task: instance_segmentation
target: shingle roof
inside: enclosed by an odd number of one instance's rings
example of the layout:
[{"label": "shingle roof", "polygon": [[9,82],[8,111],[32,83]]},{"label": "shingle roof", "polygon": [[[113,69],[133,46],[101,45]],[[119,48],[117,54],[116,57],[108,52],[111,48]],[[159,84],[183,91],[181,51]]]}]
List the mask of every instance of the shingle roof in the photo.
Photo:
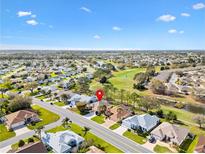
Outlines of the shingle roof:
[{"label": "shingle roof", "polygon": [[180,127],[176,125],[171,124],[167,122],[164,122],[161,124],[150,133],[158,136],[159,136],[163,138],[165,135],[171,138],[173,138],[173,139],[176,143],[180,145],[186,137],[188,134],[189,130],[186,128]]},{"label": "shingle roof", "polygon": [[127,121],[135,125],[138,125],[146,129],[146,130],[150,130],[151,129],[155,126],[156,126],[156,125],[159,120],[159,119],[158,117],[154,115],[152,116],[148,114],[145,114],[141,115],[135,115],[124,120]]}]

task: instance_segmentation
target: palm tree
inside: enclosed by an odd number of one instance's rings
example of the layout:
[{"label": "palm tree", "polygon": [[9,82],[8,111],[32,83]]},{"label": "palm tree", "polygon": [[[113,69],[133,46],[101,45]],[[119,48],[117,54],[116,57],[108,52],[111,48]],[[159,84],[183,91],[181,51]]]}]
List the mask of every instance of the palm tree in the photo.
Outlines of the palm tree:
[{"label": "palm tree", "polygon": [[125,91],[126,90],[122,89],[120,91],[120,99],[122,105],[124,100],[124,95]]},{"label": "palm tree", "polygon": [[39,138],[41,141],[41,133],[44,128],[44,126],[41,126],[37,127],[35,130],[34,128],[35,133]]},{"label": "palm tree", "polygon": [[84,133],[84,137],[90,129],[89,127],[84,126],[84,129],[82,130]]},{"label": "palm tree", "polygon": [[70,128],[71,126],[69,125],[73,122],[67,117],[62,120],[62,124],[64,128]]}]

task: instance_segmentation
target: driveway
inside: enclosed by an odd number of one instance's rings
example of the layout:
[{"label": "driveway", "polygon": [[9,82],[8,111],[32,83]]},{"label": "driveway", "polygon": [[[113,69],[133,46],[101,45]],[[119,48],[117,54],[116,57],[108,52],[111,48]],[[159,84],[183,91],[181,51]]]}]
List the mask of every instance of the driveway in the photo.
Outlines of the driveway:
[{"label": "driveway", "polygon": [[121,126],[116,129],[112,131],[114,131],[114,132],[120,135],[123,135],[124,132],[127,131],[127,128]]},{"label": "driveway", "polygon": [[17,134],[15,135],[18,136],[20,135],[28,132],[32,130],[29,129],[25,126],[22,127],[15,130],[13,131]]},{"label": "driveway", "polygon": [[96,116],[95,112],[92,112],[83,116],[84,117],[87,119],[90,119]]}]

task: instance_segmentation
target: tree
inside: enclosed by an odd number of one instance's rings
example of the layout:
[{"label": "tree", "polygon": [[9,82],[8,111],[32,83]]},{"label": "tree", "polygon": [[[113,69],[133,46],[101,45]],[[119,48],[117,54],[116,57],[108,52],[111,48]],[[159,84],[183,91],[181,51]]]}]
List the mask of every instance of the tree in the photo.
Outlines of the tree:
[{"label": "tree", "polygon": [[153,97],[145,96],[147,97],[141,97],[139,101],[139,107],[143,108],[147,112],[150,110],[154,109],[158,109],[160,106],[158,100]]},{"label": "tree", "polygon": [[82,130],[84,133],[83,137],[84,136],[86,135],[89,130],[90,132],[90,128],[85,126],[84,125],[84,129]]},{"label": "tree", "polygon": [[120,92],[120,99],[121,105],[123,103],[125,98],[124,99],[125,95],[124,97],[125,90],[123,89],[121,89]]},{"label": "tree", "polygon": [[200,129],[204,123],[205,125],[205,116],[203,115],[197,114],[199,115],[197,115],[192,119],[199,125]]},{"label": "tree", "polygon": [[60,96],[63,102],[66,103],[67,103],[68,98],[69,98],[67,94],[63,94]]},{"label": "tree", "polygon": [[34,128],[35,133],[41,141],[41,133],[44,128],[44,126],[40,126],[38,127],[35,129]]},{"label": "tree", "polygon": [[155,80],[152,80],[150,88],[151,89],[153,93],[158,94],[162,94],[162,95],[166,93],[167,88],[163,82],[159,80],[153,79]]},{"label": "tree", "polygon": [[101,83],[103,84],[107,82],[107,78],[104,76],[100,79],[100,83]]},{"label": "tree", "polygon": [[172,121],[177,120],[177,118],[176,114],[174,114],[171,110],[166,116],[165,118],[168,120]]},{"label": "tree", "polygon": [[146,75],[147,74],[150,76],[154,76],[155,74],[155,67],[153,66],[148,66],[146,71]]},{"label": "tree", "polygon": [[81,112],[84,112],[86,108],[87,104],[84,102],[77,102],[76,105],[77,109]]},{"label": "tree", "polygon": [[9,110],[12,112],[18,111],[18,110],[31,108],[32,98],[27,96],[24,96],[19,95],[15,96],[15,98],[13,100],[12,99],[8,106]]},{"label": "tree", "polygon": [[117,110],[117,117],[120,121],[121,120],[124,112],[123,108],[119,107]]},{"label": "tree", "polygon": [[142,73],[138,73],[134,76],[133,80],[134,79],[136,83],[134,84],[134,88],[140,90],[144,90],[145,89],[145,85],[149,80],[149,75],[145,73],[141,72]]},{"label": "tree", "polygon": [[133,92],[130,97],[132,101],[132,104],[136,105],[135,104],[138,100],[138,99],[140,96],[135,92]]},{"label": "tree", "polygon": [[31,92],[32,95],[33,93],[33,91],[36,87],[37,89],[38,84],[35,82],[29,82],[25,84],[25,88],[26,90],[30,90]]},{"label": "tree", "polygon": [[73,122],[67,117],[62,120],[62,124],[64,128],[70,128],[71,126],[69,125]]}]

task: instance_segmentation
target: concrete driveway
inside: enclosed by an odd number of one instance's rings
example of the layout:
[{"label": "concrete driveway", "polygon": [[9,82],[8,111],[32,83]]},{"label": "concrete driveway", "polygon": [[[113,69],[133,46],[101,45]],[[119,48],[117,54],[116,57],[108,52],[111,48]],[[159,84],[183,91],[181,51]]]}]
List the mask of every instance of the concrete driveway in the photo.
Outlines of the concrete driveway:
[{"label": "concrete driveway", "polygon": [[16,134],[16,136],[18,136],[28,132],[30,131],[32,131],[25,126],[23,126],[17,129],[14,129],[14,131]]}]

